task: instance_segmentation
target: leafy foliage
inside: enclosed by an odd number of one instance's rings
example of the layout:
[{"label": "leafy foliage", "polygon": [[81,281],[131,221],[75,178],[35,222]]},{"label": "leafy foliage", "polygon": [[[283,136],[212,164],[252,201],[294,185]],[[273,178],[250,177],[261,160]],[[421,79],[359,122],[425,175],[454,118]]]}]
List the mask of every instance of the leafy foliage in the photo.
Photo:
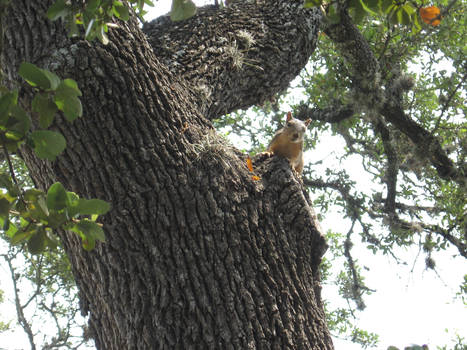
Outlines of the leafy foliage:
[{"label": "leafy foliage", "polygon": [[[0,202],[1,208],[0,223],[13,244],[26,242],[30,253],[36,254],[42,252],[46,247],[55,248],[58,243],[56,239],[52,234],[54,229],[64,229],[73,231],[81,237],[85,249],[90,250],[94,248],[96,240],[105,241],[103,231],[100,225],[95,222],[99,215],[105,214],[110,208],[109,203],[96,199],[90,200],[80,199],[75,193],[66,191],[60,183],[56,183],[50,187],[47,193],[37,189],[31,188],[21,192],[6,174],[1,174],[1,188],[6,192],[0,193]],[[92,219],[78,219],[83,215],[90,216]]]},{"label": "leafy foliage", "polygon": [[[117,26],[117,20],[127,21],[130,17],[130,11],[133,10],[138,16],[141,21],[146,13],[145,6],[155,6],[151,0],[128,0],[128,7],[124,1],[116,0],[90,0],[82,3],[63,0],[57,0],[48,10],[47,15],[50,20],[64,19],[68,27],[69,36],[75,36],[80,34],[80,27],[84,30],[84,37],[89,40],[98,39],[104,44],[108,43],[107,33],[110,27]],[[172,0],[172,6],[170,16],[173,21],[181,21],[189,18],[195,15],[196,11],[196,6],[192,0]]]},{"label": "leafy foliage", "polygon": [[[16,152],[20,145],[25,143],[33,148],[39,158],[53,160],[66,148],[66,142],[63,136],[57,132],[46,130],[40,130],[30,131],[31,123],[31,118],[22,107],[18,105],[18,91],[12,91],[2,88],[0,95],[0,139],[4,148],[10,152]],[[18,73],[27,83],[37,91],[32,103],[32,111],[38,115],[40,127],[46,128],[51,125],[58,109],[63,111],[66,118],[71,121],[82,115],[81,103],[78,97],[82,94],[74,81],[70,79],[62,80],[53,73],[39,68],[33,64],[25,62],[20,65]]]},{"label": "leafy foliage", "polygon": [[[59,228],[71,230],[81,237],[84,248],[90,250],[94,248],[96,239],[104,242],[104,235],[102,229],[95,221],[99,215],[105,214],[110,208],[105,201],[79,199],[76,194],[66,191],[60,183],[52,184],[47,193],[33,188],[22,190],[16,181],[13,169],[10,165],[10,176],[5,172],[0,174],[0,188],[4,189],[0,194],[0,223],[13,245],[27,241],[28,251],[34,254],[42,252],[46,247],[55,248],[58,244],[51,231]],[[31,124],[30,116],[18,104],[18,92],[5,90],[0,96],[0,139],[3,145],[7,159],[9,159],[8,152],[16,152],[20,145],[25,144],[31,146],[39,158],[53,161],[66,147],[66,140],[60,133],[49,130],[30,130]],[[40,127],[47,127],[51,125],[58,111],[62,111],[66,119],[72,121],[83,114],[79,97],[81,93],[76,83],[70,79],[62,80],[52,72],[39,68],[32,63],[21,63],[18,73],[36,92],[30,109],[38,115]],[[91,216],[92,220],[78,219],[80,215]]]},{"label": "leafy foliage", "polygon": [[[85,38],[89,40],[98,39],[104,44],[108,43],[107,33],[110,26],[114,25],[112,21],[114,17],[126,21],[130,18],[130,9],[122,1],[116,0],[90,0],[82,3],[76,2],[69,2],[65,0],[57,0],[48,10],[47,15],[50,20],[64,19],[67,24],[70,36],[74,36],[80,34],[80,27],[84,28]],[[127,1],[141,18],[146,13],[144,9],[144,5],[154,6],[151,0],[132,0]]]},{"label": "leafy foliage", "polygon": [[411,1],[381,0],[350,0],[346,2],[317,0],[304,0],[304,7],[309,8],[319,6],[326,9],[326,16],[328,21],[332,23],[336,23],[340,22],[339,9],[344,4],[354,20],[356,24],[362,23],[366,16],[380,17],[384,16],[389,23],[394,24],[400,24],[412,27],[417,33],[421,28],[419,17],[427,24],[434,26],[440,25],[441,19],[441,14],[440,9],[436,6],[423,7],[423,4],[417,4]]}]

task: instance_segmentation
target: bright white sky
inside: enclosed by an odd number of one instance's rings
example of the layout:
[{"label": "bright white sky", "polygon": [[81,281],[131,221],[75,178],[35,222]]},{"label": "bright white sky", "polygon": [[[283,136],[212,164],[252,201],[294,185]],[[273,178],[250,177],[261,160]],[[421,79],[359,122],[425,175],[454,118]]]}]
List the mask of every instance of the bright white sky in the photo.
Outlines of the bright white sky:
[{"label": "bright white sky", "polygon": [[[467,309],[460,300],[454,297],[467,270],[467,263],[463,258],[452,259],[457,252],[453,250],[432,255],[436,261],[439,277],[431,270],[425,270],[423,253],[417,258],[418,251],[413,249],[408,251],[401,249],[395,253],[409,264],[405,266],[397,264],[392,258],[374,255],[356,240],[352,250],[353,256],[358,259],[361,265],[368,267],[370,271],[365,271],[366,282],[369,287],[378,291],[365,299],[367,307],[365,311],[359,314],[358,326],[363,329],[380,335],[380,344],[376,349],[386,350],[389,345],[397,346],[401,349],[412,344],[428,344],[431,350],[443,345],[450,344],[456,333],[467,338]],[[18,326],[14,332],[0,333],[0,350],[28,349],[28,343],[25,335]],[[334,150],[340,151],[344,146],[341,140],[336,138],[320,144],[316,150],[306,155],[306,161],[316,161],[324,158]],[[347,232],[351,223],[336,212],[321,223],[324,232],[330,229],[341,232]],[[344,306],[334,286],[326,284],[323,288],[323,298],[327,300],[334,306]],[[169,0],[155,2],[156,8],[151,10],[146,18],[150,19],[169,12],[171,3]],[[4,261],[0,262],[1,289],[5,291],[7,300],[12,300],[11,287],[5,274]],[[0,320],[13,319],[15,312],[13,305],[6,302],[0,305]],[[334,338],[336,350],[360,350],[360,346]],[[336,164],[336,166],[350,169],[357,174],[356,178],[362,177],[362,170],[358,162],[343,164]]]}]

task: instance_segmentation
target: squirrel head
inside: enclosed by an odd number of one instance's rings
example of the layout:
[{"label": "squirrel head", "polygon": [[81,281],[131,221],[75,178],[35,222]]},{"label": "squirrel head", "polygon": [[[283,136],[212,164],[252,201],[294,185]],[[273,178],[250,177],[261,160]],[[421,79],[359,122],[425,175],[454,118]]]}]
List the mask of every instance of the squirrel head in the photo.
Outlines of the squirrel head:
[{"label": "squirrel head", "polygon": [[303,137],[307,127],[311,121],[311,119],[308,119],[304,122],[298,119],[293,118],[292,114],[293,113],[289,112],[287,113],[285,131],[289,136],[289,140],[294,143],[298,143],[303,141]]}]

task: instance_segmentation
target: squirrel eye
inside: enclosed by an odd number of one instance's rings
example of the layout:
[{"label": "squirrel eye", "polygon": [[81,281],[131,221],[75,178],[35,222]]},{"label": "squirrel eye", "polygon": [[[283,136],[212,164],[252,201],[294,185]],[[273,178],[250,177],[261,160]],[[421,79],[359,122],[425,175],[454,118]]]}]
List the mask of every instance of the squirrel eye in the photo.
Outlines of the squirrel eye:
[{"label": "squirrel eye", "polygon": [[293,125],[292,124],[291,122],[287,122],[287,126],[289,127]]}]

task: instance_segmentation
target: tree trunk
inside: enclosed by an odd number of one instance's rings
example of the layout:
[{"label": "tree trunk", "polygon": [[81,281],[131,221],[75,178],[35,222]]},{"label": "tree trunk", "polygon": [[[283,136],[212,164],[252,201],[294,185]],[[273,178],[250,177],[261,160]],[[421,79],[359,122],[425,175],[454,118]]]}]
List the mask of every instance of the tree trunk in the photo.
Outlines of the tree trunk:
[{"label": "tree trunk", "polygon": [[[110,201],[113,210],[103,218],[107,241],[90,252],[84,251],[76,235],[61,233],[61,239],[70,259],[80,295],[82,313],[89,316],[90,331],[98,349],[333,349],[321,302],[318,266],[326,247],[310,202],[286,160],[272,158],[257,168],[262,180],[254,181],[246,167],[244,156],[215,134],[208,119],[264,100],[284,88],[306,62],[315,46],[320,18],[319,12],[303,10],[300,2],[285,1],[251,4],[240,2],[233,8],[201,10],[199,16],[175,25],[167,23],[146,26],[151,42],[133,19],[109,31],[109,45],[68,38],[61,23],[48,21],[44,14],[49,4],[44,1],[16,0],[10,5],[5,36],[4,69],[11,85],[20,85],[16,72],[21,61],[28,61],[77,81],[83,93],[84,116],[71,125],[59,117],[52,127],[63,133],[67,141],[67,150],[54,162],[40,161],[26,149],[22,152],[36,185],[44,189],[57,180],[82,197],[95,197]],[[255,40],[244,52],[242,67],[226,61],[225,55],[241,30],[248,30]],[[22,84],[19,92],[25,106],[31,99],[31,90]],[[171,59],[184,42],[183,62]],[[200,25],[203,29],[204,47],[195,38]]]}]

